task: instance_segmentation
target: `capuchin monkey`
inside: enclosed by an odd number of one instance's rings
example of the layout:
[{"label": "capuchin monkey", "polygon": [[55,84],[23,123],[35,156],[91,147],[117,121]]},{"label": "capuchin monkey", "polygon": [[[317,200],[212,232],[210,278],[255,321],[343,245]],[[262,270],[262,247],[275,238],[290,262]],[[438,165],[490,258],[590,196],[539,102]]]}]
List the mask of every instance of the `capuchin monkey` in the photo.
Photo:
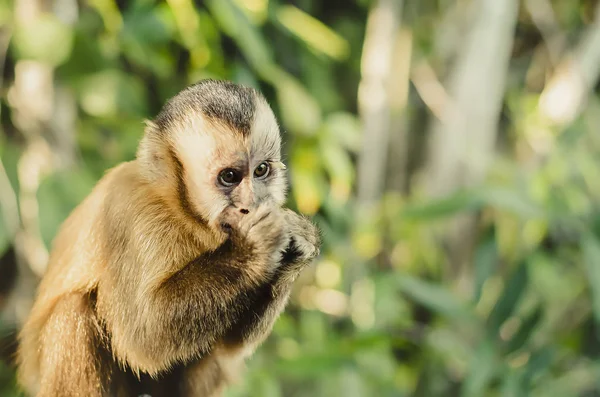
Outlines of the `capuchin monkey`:
[{"label": "capuchin monkey", "polygon": [[319,231],[309,220],[283,207],[286,195],[286,175],[280,152],[281,140],[278,125],[268,103],[256,90],[224,81],[202,80],[169,100],[153,122],[148,122],[135,159],[112,168],[62,225],[52,247],[48,269],[40,284],[34,306],[20,334],[18,357],[18,382],[29,395],[41,397],[72,396],[220,396],[225,386],[234,380],[248,357],[271,331],[274,322],[284,308],[294,281],[302,269],[319,254]]}]

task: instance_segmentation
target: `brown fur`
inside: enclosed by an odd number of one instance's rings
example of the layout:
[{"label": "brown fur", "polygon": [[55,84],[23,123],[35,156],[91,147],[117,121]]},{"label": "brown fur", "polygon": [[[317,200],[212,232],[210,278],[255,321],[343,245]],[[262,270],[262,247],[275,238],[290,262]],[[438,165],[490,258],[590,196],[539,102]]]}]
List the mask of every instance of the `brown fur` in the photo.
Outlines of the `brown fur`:
[{"label": "brown fur", "polygon": [[[20,383],[29,395],[41,396],[127,396],[145,393],[153,396],[218,396],[226,385],[236,378],[244,359],[265,339],[286,303],[293,281],[304,266],[318,254],[319,241],[316,228],[306,219],[280,206],[285,198],[283,169],[273,169],[268,181],[246,181],[229,194],[214,184],[219,167],[244,162],[250,178],[258,160],[279,161],[279,135],[261,97],[255,97],[257,110],[264,113],[256,117],[250,135],[217,131],[213,118],[220,113],[212,107],[209,119],[202,113],[189,111],[188,120],[182,120],[183,109],[178,109],[177,118],[165,116],[173,123],[168,132],[149,122],[136,160],[118,166],[108,172],[89,195],[63,224],[53,244],[49,266],[39,288],[35,305],[20,335],[18,358]],[[234,126],[249,116],[245,113],[221,125]],[[241,109],[248,111],[247,98]],[[247,214],[238,209],[250,208]],[[194,151],[205,155],[193,156]]]}]

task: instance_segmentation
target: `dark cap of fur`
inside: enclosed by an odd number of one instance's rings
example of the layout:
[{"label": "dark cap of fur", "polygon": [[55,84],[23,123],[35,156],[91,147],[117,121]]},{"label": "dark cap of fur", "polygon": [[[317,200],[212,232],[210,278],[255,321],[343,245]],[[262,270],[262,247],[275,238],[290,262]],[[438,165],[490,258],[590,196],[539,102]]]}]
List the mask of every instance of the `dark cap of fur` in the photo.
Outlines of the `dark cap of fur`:
[{"label": "dark cap of fur", "polygon": [[255,89],[222,80],[204,79],[186,88],[168,101],[157,116],[155,122],[161,131],[165,131],[177,123],[181,123],[190,112],[200,112],[210,119],[227,124],[235,131],[245,136],[249,135],[256,108],[256,103],[260,95]]}]

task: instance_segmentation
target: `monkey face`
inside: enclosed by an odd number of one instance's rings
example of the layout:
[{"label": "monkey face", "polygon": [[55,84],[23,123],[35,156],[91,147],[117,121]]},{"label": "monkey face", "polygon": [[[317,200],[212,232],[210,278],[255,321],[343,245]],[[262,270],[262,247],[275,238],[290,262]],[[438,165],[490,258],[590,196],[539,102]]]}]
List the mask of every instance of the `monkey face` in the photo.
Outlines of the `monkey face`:
[{"label": "monkey face", "polygon": [[239,211],[242,215],[253,211],[263,202],[270,201],[279,206],[283,205],[286,195],[286,183],[285,166],[281,162],[279,129],[272,111],[264,101],[258,99],[248,134],[243,134],[224,120],[208,117],[204,114],[196,114],[172,136],[174,150],[183,167],[183,178],[190,204],[199,215],[213,225],[217,226],[219,217],[225,209]]}]

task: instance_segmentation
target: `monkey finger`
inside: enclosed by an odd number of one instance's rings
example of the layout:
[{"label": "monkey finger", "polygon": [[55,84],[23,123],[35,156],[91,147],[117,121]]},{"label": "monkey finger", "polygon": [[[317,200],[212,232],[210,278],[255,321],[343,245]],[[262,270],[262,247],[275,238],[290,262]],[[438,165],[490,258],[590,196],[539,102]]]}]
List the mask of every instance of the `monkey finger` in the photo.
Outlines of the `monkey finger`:
[{"label": "monkey finger", "polygon": [[298,254],[298,261],[309,261],[315,258],[319,253],[319,247],[309,240],[301,235],[297,235],[292,237],[294,241],[294,248]]},{"label": "monkey finger", "polygon": [[236,227],[239,223],[241,217],[238,211],[233,207],[228,207],[222,212],[218,219],[218,223],[225,232],[231,233]]},{"label": "monkey finger", "polygon": [[241,233],[245,234],[249,233],[250,229],[262,221],[273,211],[273,207],[266,203],[261,203],[257,208],[241,218],[239,224],[239,229]]}]

